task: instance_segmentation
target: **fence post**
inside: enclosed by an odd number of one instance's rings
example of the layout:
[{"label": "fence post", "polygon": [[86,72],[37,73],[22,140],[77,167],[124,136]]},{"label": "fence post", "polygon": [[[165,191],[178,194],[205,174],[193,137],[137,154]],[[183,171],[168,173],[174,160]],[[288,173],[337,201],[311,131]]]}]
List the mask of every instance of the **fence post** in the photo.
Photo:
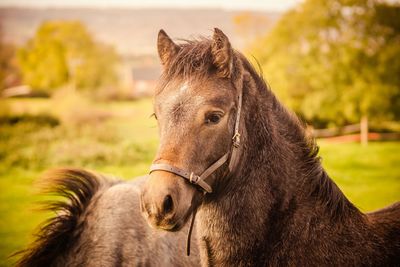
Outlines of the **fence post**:
[{"label": "fence post", "polygon": [[360,136],[361,144],[365,146],[368,144],[368,117],[365,115],[361,117],[360,128]]}]

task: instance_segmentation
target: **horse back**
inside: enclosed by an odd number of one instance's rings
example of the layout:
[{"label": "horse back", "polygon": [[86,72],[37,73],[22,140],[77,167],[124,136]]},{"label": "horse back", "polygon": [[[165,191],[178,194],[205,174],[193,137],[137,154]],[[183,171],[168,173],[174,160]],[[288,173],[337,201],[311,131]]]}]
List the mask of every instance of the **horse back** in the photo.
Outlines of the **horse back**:
[{"label": "horse back", "polygon": [[145,177],[140,177],[131,182],[125,182],[117,184],[109,188],[101,194],[98,199],[94,201],[84,219],[86,223],[84,230],[67,257],[68,261],[67,266],[164,266],[199,266],[199,261],[197,247],[193,248],[193,254],[190,258],[185,256],[185,249],[186,227],[183,231],[171,233],[164,232],[150,228],[140,213],[140,205],[139,197],[140,187]]},{"label": "horse back", "polygon": [[133,182],[124,182],[112,180],[81,169],[60,169],[48,173],[49,185],[48,192],[62,197],[54,202],[49,202],[47,206],[57,214],[53,217],[48,219],[38,232],[37,237],[28,249],[20,252],[21,257],[17,263],[18,267],[67,266],[171,266],[198,266],[200,263],[197,246],[192,247],[192,257],[184,257],[186,230],[175,233],[165,233],[150,228],[140,214],[139,197],[139,189],[145,177],[136,178]]},{"label": "horse back", "polygon": [[382,255],[383,258],[384,256],[387,260],[385,266],[400,266],[400,202],[397,202],[387,207],[367,214],[367,217],[373,232],[375,232],[380,244],[378,248]]}]

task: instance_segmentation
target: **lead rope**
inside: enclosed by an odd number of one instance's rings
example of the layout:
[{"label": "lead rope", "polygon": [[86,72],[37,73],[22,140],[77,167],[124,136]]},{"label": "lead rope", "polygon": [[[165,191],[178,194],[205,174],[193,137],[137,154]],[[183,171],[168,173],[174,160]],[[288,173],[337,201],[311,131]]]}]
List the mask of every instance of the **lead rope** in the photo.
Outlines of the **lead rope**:
[{"label": "lead rope", "polygon": [[197,209],[195,209],[193,213],[191,222],[187,238],[187,242],[186,246],[187,250],[186,252],[187,256],[190,256],[191,237],[194,224],[195,220],[195,217],[197,213]]}]

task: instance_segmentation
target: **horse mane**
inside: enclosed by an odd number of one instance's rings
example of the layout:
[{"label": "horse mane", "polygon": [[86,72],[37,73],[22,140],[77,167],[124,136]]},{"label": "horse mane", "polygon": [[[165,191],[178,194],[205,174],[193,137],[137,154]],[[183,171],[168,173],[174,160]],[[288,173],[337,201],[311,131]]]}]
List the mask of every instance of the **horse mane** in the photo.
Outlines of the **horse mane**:
[{"label": "horse mane", "polygon": [[12,256],[22,255],[16,265],[21,267],[50,266],[54,266],[58,258],[63,256],[79,237],[83,227],[83,223],[81,219],[96,194],[103,188],[108,188],[115,183],[91,172],[80,169],[64,168],[66,169],[58,169],[47,172],[44,177],[45,185],[43,192],[48,194],[62,197],[64,199],[48,201],[43,203],[43,209],[49,211],[55,212],[55,216],[48,219],[40,226],[35,239],[29,248],[16,253]]}]

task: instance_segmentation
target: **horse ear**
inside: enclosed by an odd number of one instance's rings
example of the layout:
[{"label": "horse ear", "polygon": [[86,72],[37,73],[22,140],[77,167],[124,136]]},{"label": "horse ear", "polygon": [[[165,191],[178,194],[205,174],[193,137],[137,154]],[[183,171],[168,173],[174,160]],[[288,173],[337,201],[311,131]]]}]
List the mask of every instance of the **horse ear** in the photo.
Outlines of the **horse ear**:
[{"label": "horse ear", "polygon": [[233,58],[233,51],[231,45],[227,36],[219,29],[215,27],[214,31],[213,38],[211,46],[211,51],[213,58],[213,62],[217,69],[217,74],[222,78],[230,78],[232,72]]},{"label": "horse ear", "polygon": [[175,57],[178,52],[180,48],[177,44],[174,43],[164,30],[160,29],[162,30],[159,31],[157,44],[158,48],[158,52],[162,65],[166,66]]}]

